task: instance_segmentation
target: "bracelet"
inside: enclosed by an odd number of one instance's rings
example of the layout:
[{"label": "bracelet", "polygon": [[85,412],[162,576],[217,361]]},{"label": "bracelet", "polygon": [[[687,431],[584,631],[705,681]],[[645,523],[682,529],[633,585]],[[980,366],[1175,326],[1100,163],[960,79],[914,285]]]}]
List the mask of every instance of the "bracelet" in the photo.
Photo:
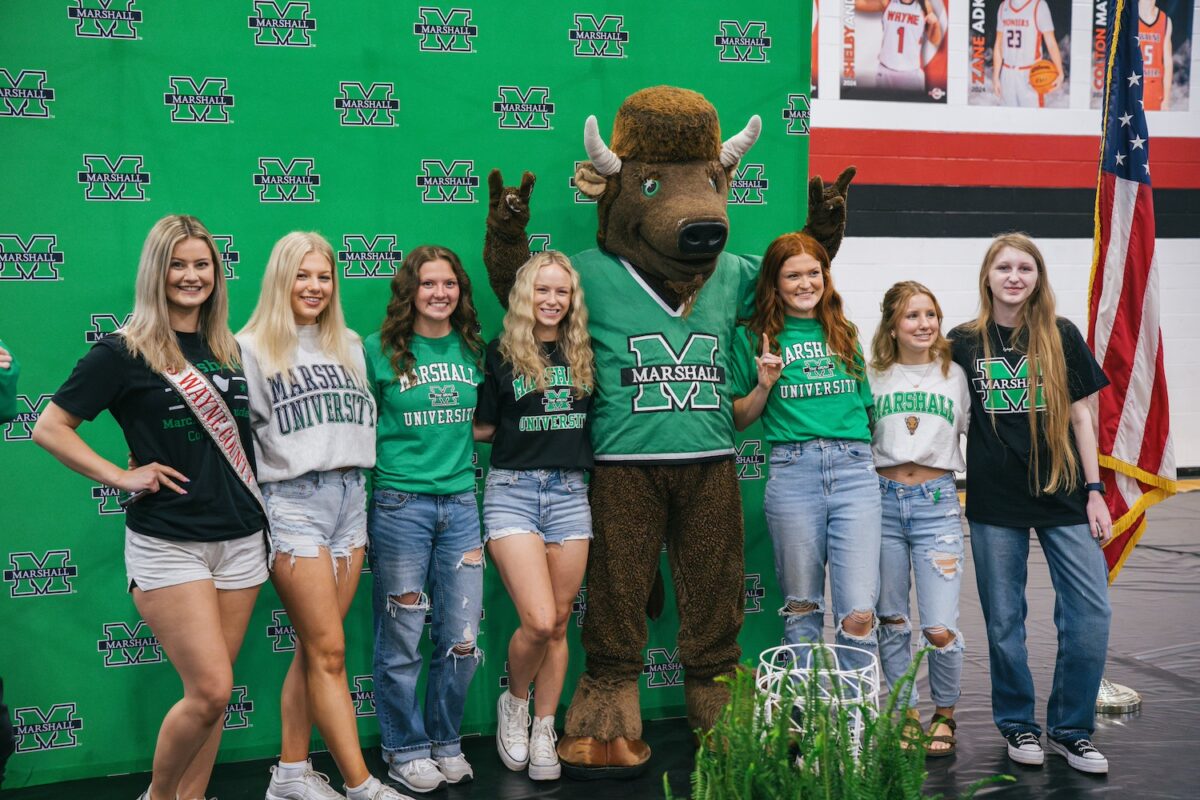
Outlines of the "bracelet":
[{"label": "bracelet", "polygon": [[1086,492],[1096,491],[1102,495],[1106,494],[1105,484],[1101,482],[1095,482],[1093,483],[1085,483],[1084,488]]}]

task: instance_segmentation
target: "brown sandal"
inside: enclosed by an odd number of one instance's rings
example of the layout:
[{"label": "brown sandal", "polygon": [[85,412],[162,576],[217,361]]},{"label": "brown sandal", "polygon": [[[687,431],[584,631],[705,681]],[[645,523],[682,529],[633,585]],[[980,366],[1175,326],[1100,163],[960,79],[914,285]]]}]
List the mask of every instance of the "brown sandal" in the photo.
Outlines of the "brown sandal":
[{"label": "brown sandal", "polygon": [[905,716],[901,725],[900,734],[900,749],[907,750],[911,747],[921,747],[925,741],[925,734],[918,716],[913,713],[906,712]]},{"label": "brown sandal", "polygon": [[[931,720],[928,730],[926,746],[926,757],[945,757],[955,754],[957,740],[954,734],[956,730],[956,723],[954,719],[940,714],[935,714]],[[939,724],[948,727],[951,735],[933,735],[933,732]],[[946,748],[930,749],[932,743],[942,743],[948,745]]]}]

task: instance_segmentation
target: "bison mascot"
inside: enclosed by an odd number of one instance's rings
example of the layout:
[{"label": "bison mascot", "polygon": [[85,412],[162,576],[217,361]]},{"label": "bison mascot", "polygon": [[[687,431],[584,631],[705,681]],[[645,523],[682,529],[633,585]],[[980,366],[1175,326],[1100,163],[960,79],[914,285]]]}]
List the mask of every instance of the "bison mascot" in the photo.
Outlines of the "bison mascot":
[{"label": "bison mascot", "polygon": [[[738,162],[758,137],[762,121],[755,115],[741,132],[722,143],[716,110],[700,93],[661,85],[628,96],[616,114],[610,148],[601,138],[594,115],[585,121],[584,142],[589,158],[574,175],[578,189],[598,202],[598,247],[574,256],[588,306],[597,377],[590,431],[596,460],[590,491],[595,537],[588,560],[589,606],[582,632],[587,667],[575,690],[558,750],[567,774],[575,778],[624,777],[643,770],[651,753],[642,736],[638,684],[647,637],[646,610],[661,607],[660,550],[665,540],[679,614],[678,652],[685,671],[687,718],[693,727],[711,727],[729,692],[715,677],[732,674],[741,655],[737,639],[743,619],[743,526],[735,457],[728,361],[736,320],[750,310],[760,257],[726,254],[728,182]],[[518,268],[530,257],[526,234],[534,176],[526,171],[519,187],[505,187],[499,171],[492,171],[484,257],[491,285],[504,304]],[[834,254],[842,238],[850,168],[828,189],[817,176],[811,183],[807,230]]]}]

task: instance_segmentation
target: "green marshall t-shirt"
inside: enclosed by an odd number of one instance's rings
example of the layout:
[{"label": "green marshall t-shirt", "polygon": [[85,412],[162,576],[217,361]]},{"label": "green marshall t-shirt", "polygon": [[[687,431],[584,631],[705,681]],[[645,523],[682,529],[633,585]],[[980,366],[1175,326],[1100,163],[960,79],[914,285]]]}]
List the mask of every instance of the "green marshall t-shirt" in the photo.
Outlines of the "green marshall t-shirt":
[{"label": "green marshall t-shirt", "polygon": [[412,377],[395,375],[388,353],[383,353],[380,335],[377,331],[364,341],[368,380],[378,408],[374,486],[401,491],[439,495],[455,494],[473,490],[474,480],[472,424],[482,373],[468,347],[456,331],[435,340],[414,334],[410,346],[415,359]]},{"label": "green marshall t-shirt", "polygon": [[595,460],[600,463],[654,464],[682,464],[730,458],[734,453],[729,370],[729,351],[735,320],[747,307],[760,259],[722,253],[715,271],[700,291],[689,313],[668,307],[627,263],[595,248],[573,257],[590,308],[589,326],[597,372],[591,422]]},{"label": "green marshall t-shirt", "polygon": [[[761,417],[765,437],[770,444],[797,442],[820,438],[872,441],[867,417],[874,402],[866,375],[858,379],[849,374],[841,360],[829,349],[819,321],[788,316],[778,338],[784,366],[779,379],[773,388]],[[761,337],[754,338],[745,327],[738,327],[735,337],[733,363],[735,396],[742,397],[753,391],[758,379],[755,358],[761,350]]]}]

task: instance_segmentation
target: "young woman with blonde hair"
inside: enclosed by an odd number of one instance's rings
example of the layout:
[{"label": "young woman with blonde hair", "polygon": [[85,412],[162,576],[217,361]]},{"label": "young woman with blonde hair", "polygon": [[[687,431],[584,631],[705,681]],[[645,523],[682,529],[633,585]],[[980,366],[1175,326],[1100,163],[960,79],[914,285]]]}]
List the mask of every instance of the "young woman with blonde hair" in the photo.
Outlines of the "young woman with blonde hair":
[{"label": "young woman with blonde hair", "polygon": [[872,659],[876,646],[875,608],[878,594],[880,538],[880,495],[870,447],[869,414],[873,401],[855,326],[845,316],[842,299],[833,286],[829,256],[819,242],[802,232],[780,235],[767,249],[757,282],[754,312],[744,328],[736,333],[732,358],[735,425],[741,430],[761,416],[766,440],[771,445],[764,511],[774,545],[777,576],[784,596],[785,643],[793,644],[822,642],[826,566],[829,572],[837,644],[867,651],[859,657],[848,651],[850,667],[862,667]]},{"label": "young woman with blonde hair", "polygon": [[[911,665],[910,574],[915,580],[923,640],[934,649],[929,658],[929,684],[935,707],[926,748],[929,756],[948,756],[956,750],[954,707],[959,697],[963,657],[963,638],[957,626],[964,540],[954,473],[965,469],[959,443],[969,421],[970,397],[964,372],[951,358],[950,345],[941,332],[942,311],[931,290],[913,280],[893,284],[881,302],[882,317],[872,342],[872,359],[868,373],[874,398],[873,451],[882,501],[882,541],[880,557],[879,649],[884,676],[893,688]],[[918,697],[915,682],[898,704],[919,727]]]},{"label": "young woman with blonde hair", "polygon": [[[504,764],[515,772],[527,768],[531,780],[557,780],[561,770],[555,747],[554,721],[568,662],[566,626],[584,574],[592,531],[585,474],[593,465],[588,423],[593,379],[591,343],[587,330],[587,312],[577,272],[563,253],[548,251],[533,255],[516,273],[501,336],[488,345],[475,423],[475,438],[493,443],[484,504],[485,543],[519,614],[520,624],[508,645],[509,688],[498,699],[497,749]],[[532,735],[528,708],[530,682],[535,689]]]},{"label": "young woman with blonde hair", "polygon": [[[416,792],[424,792],[473,779],[473,770],[462,753],[459,732],[469,685],[482,653],[477,643],[482,606],[483,553],[475,491],[472,427],[483,356],[470,281],[456,254],[444,247],[422,246],[412,249],[390,284],[392,295],[381,330],[366,339],[368,381],[379,410],[373,492],[368,523],[374,587],[375,633],[374,664],[376,705],[383,753],[390,766],[389,776]],[[423,659],[420,649],[427,611],[431,611],[433,643],[423,713],[416,696]]]},{"label": "young woman with blonde hair", "polygon": [[1034,686],[1024,645],[1025,591],[1031,527],[1039,538],[1056,592],[1057,659],[1047,711],[1047,747],[1079,771],[1107,773],[1108,762],[1091,743],[1095,703],[1104,666],[1110,615],[1107,593],[1107,569],[1100,545],[1111,536],[1111,521],[1100,480],[1095,432],[1088,398],[1109,383],[1075,325],[1055,314],[1055,299],[1041,252],[1027,236],[1014,233],[995,238],[983,259],[979,275],[979,316],[950,332],[954,359],[965,371],[973,388],[967,455],[967,515],[980,600],[987,625],[994,721],[1007,741],[1007,754],[1017,763],[1039,765],[1045,760],[1035,715]]},{"label": "young woman with blonde hair", "polygon": [[284,681],[281,699],[282,746],[279,764],[273,767],[266,800],[300,800],[341,798],[324,775],[313,770],[308,754],[314,721],[340,772],[350,800],[396,800],[402,796],[370,775],[362,756],[356,718],[347,686],[343,621],[357,589],[367,540],[365,471],[375,465],[376,408],[367,386],[361,340],[345,324],[332,248],[318,233],[290,232],[276,243],[268,260],[257,307],[238,336],[247,380],[256,456],[273,539],[272,581],[298,634],[296,651]]},{"label": "young woman with blonde hair", "polygon": [[[159,220],[147,236],[139,262],[133,313],[127,326],[97,342],[82,359],[35,424],[34,440],[73,470],[90,479],[132,493],[126,514],[125,565],[133,600],[183,682],[183,696],[163,718],[154,755],[151,786],[140,796],[145,800],[204,797],[220,740],[224,715],[233,685],[233,668],[260,585],[267,579],[266,521],[256,486],[246,390],[237,343],[227,325],[228,297],[219,252],[206,228],[194,216],[172,215]],[[75,430],[107,408],[123,430],[131,461],[142,466],[124,469],[93,450]]]}]

